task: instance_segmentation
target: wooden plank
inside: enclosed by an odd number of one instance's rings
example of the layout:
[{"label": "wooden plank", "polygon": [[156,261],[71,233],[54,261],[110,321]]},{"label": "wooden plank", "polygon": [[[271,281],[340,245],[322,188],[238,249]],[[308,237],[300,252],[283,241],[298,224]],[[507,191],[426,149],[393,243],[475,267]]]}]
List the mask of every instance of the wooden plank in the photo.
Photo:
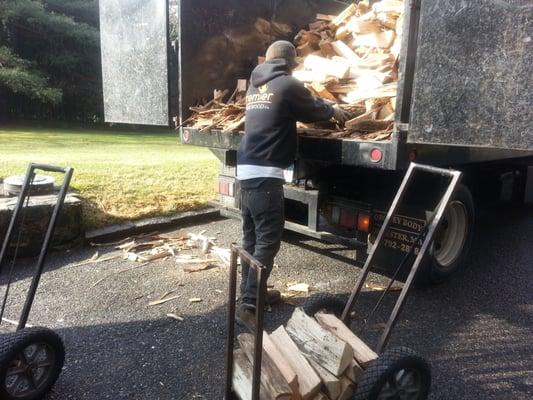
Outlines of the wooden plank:
[{"label": "wooden plank", "polygon": [[322,313],[317,313],[315,317],[321,326],[334,334],[339,338],[349,344],[353,350],[355,358],[359,364],[366,366],[374,360],[378,358],[378,355],[372,350],[359,338],[339,319],[335,315]]},{"label": "wooden plank", "polygon": [[300,308],[296,308],[287,324],[287,330],[291,337],[306,356],[312,359],[336,376],[340,376],[350,364],[353,357],[353,352],[349,345],[341,340],[335,335],[325,329],[313,318],[309,316]]},{"label": "wooden plank", "polygon": [[349,72],[349,65],[337,62],[332,60],[317,56],[313,55],[309,55],[304,62],[304,67],[308,70],[310,70],[316,73],[323,74],[327,76],[333,76],[342,79],[346,78]]},{"label": "wooden plank", "polygon": [[[240,400],[251,400],[252,396],[252,379],[253,374],[252,365],[247,357],[242,350],[239,349],[234,351],[233,381],[233,389]],[[260,394],[260,400],[272,400],[261,387]]]},{"label": "wooden plank", "polygon": [[311,365],[317,373],[323,382],[324,390],[328,397],[333,400],[337,400],[341,393],[341,382],[339,378],[332,374],[312,359],[308,358]]},{"label": "wooden plank", "polygon": [[339,395],[338,400],[350,400],[354,397],[356,387],[355,384],[345,377],[341,377],[341,394]]},{"label": "wooden plank", "polygon": [[292,390],[294,394],[299,394],[299,385],[296,373],[290,364],[285,358],[275,344],[271,337],[265,331],[263,334],[263,344],[264,354],[267,354],[268,356],[276,366]]},{"label": "wooden plank", "polygon": [[290,337],[283,326],[281,326],[270,335],[272,340],[275,344],[278,350],[284,354],[286,359],[292,368],[297,373],[300,394],[304,400],[310,399],[318,393],[321,384],[321,380],[304,356],[300,352],[296,345]]},{"label": "wooden plank", "polygon": [[[293,391],[276,365],[270,357],[269,354],[263,351],[261,369],[261,384],[269,398],[278,400],[279,399],[291,399]],[[254,354],[254,346],[255,340],[252,334],[245,333],[238,336],[238,340],[240,347],[244,352],[250,362],[253,366]]]}]

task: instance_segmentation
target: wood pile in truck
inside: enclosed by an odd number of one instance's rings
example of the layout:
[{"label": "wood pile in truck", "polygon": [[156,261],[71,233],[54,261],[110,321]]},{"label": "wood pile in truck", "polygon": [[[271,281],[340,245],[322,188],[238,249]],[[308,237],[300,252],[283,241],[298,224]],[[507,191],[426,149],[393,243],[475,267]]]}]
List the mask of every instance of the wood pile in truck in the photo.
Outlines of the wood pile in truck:
[{"label": "wood pile in truck", "polygon": [[[365,367],[378,356],[354,334],[335,315],[319,313],[314,318],[307,315],[301,309],[297,308],[288,322],[286,328],[282,326],[270,334],[263,332],[263,350],[261,374],[261,399],[308,400],[347,400],[353,397],[359,379]],[[254,350],[254,336],[250,334],[242,334],[237,338],[241,349],[235,350],[233,381],[233,390],[241,400],[251,400]]]},{"label": "wood pile in truck", "polygon": [[[294,77],[302,81],[314,95],[338,104],[350,113],[352,118],[342,127],[330,122],[311,124],[298,123],[303,135],[330,138],[348,138],[364,140],[389,140],[393,130],[398,80],[399,56],[401,45],[403,1],[393,0],[382,0],[370,6],[369,1],[365,0],[350,5],[337,16],[318,14],[317,20],[309,25],[309,29],[300,31],[295,38],[298,56],[298,66],[293,73]],[[226,103],[222,101],[223,96],[215,99],[205,106],[191,108],[193,114],[189,121],[192,127],[206,131],[212,128],[221,129],[225,131],[237,131],[242,129],[244,122],[245,96],[236,97],[232,95]],[[240,80],[236,92],[244,88]]]}]

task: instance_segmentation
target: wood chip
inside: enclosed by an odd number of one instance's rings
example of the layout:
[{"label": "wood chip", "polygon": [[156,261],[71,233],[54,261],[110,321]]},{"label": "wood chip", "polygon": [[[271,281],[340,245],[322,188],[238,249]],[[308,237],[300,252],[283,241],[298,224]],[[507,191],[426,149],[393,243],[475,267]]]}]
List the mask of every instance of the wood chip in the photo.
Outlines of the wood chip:
[{"label": "wood chip", "polygon": [[166,316],[172,319],[174,319],[178,321],[183,322],[184,320],[184,318],[173,313],[170,313],[166,314]]},{"label": "wood chip", "polygon": [[202,302],[202,299],[200,298],[190,298],[189,301],[189,303],[197,303]]},{"label": "wood chip", "polygon": [[176,296],[169,297],[162,299],[153,301],[148,304],[150,306],[154,306],[161,305],[170,301],[175,300],[181,297],[182,296]]}]

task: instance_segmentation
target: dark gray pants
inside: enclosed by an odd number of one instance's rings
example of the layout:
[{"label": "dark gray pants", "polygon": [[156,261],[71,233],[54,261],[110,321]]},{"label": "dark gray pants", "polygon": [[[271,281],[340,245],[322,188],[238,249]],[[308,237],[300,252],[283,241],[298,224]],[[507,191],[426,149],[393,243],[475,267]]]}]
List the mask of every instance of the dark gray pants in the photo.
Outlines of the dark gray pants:
[{"label": "dark gray pants", "polygon": [[[265,189],[245,190],[241,191],[241,208],[243,232],[243,248],[267,268],[267,279],[272,269],[275,257],[279,251],[284,227],[284,209],[283,186]],[[258,287],[257,274],[246,263],[242,263],[242,269],[241,294],[243,303],[255,307]]]}]

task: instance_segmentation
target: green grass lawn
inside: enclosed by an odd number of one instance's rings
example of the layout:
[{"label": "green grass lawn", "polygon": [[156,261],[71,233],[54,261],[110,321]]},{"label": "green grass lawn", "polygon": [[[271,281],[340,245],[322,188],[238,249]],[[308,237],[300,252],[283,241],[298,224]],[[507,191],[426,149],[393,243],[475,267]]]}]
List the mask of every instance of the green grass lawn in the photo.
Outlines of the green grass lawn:
[{"label": "green grass lawn", "polygon": [[180,145],[176,133],[149,133],[27,128],[0,128],[0,181],[3,177],[24,173],[29,162],[35,162],[74,167],[72,190],[80,194],[84,202],[85,224],[88,229],[99,227],[122,221],[173,213],[202,207],[215,196],[214,184],[218,169],[216,159],[207,149]]}]

